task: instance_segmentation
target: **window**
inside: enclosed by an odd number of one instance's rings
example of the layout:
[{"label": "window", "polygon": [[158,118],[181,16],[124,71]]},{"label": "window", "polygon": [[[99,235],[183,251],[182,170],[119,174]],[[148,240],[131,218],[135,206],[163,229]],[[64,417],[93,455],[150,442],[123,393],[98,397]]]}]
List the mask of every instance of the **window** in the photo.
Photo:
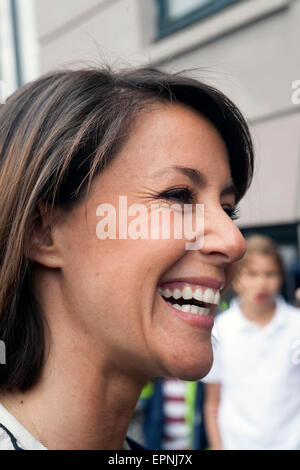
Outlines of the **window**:
[{"label": "window", "polygon": [[158,40],[179,30],[210,16],[233,4],[240,2],[242,0],[157,0],[158,24],[158,34],[156,40]]},{"label": "window", "polygon": [[13,92],[18,86],[17,58],[16,49],[13,10],[11,0],[0,0],[0,90],[1,94],[0,98],[1,102],[5,102],[5,96]]},{"label": "window", "polygon": [[36,29],[34,22],[34,5],[33,0],[0,0],[0,102],[3,103],[6,97],[12,93],[19,87],[28,81],[36,77],[38,70],[38,59],[37,42],[35,34]]}]

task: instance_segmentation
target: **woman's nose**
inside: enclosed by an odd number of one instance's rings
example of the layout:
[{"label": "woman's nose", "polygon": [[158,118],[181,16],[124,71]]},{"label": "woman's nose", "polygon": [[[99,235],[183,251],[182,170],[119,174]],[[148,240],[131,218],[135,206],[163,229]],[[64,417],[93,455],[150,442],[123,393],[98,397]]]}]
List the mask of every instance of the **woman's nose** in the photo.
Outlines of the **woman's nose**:
[{"label": "woman's nose", "polygon": [[246,241],[238,228],[229,216],[224,211],[221,207],[221,210],[208,212],[208,211],[204,212],[204,236],[203,245],[200,251],[211,256],[219,256],[224,262],[231,263],[237,261],[244,256],[246,249]]}]

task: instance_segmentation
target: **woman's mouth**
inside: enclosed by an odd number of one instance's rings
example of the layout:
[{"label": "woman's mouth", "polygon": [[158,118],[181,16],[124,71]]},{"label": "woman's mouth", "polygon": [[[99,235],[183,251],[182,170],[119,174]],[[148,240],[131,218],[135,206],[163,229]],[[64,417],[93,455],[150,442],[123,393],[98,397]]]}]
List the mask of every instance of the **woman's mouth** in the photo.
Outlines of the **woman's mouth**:
[{"label": "woman's mouth", "polygon": [[211,329],[214,322],[212,313],[217,304],[220,302],[220,293],[219,289],[180,282],[175,282],[159,287],[158,290],[159,294],[170,312],[191,325],[203,327]]},{"label": "woman's mouth", "polygon": [[210,309],[214,306],[219,304],[220,300],[220,293],[218,289],[215,289],[204,286],[185,285],[182,287],[168,287],[162,288],[161,286],[158,290],[164,300],[175,308],[180,311],[197,315],[209,315]]}]

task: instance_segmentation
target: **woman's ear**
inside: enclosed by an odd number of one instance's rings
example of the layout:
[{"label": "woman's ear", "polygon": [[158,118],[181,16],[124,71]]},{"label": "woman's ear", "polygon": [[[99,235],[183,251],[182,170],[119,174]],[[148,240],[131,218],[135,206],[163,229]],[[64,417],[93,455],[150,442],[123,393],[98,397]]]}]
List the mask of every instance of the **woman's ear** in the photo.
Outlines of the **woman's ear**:
[{"label": "woman's ear", "polygon": [[[28,256],[31,260],[47,267],[54,268],[61,267],[62,257],[61,259],[59,246],[56,226],[51,219],[51,211],[49,205],[43,202],[39,202],[34,214],[31,233],[29,243],[29,251]],[[54,216],[52,220],[55,220]]]}]

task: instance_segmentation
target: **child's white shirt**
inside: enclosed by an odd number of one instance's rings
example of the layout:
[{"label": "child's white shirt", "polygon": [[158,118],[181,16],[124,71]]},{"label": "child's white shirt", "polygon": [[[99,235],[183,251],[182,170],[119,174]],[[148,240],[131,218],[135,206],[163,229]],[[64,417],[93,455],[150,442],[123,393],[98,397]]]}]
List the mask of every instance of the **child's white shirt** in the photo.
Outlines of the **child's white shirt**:
[{"label": "child's white shirt", "polygon": [[240,299],[236,298],[232,301],[228,310],[218,315],[212,332],[213,336],[214,361],[212,369],[202,381],[208,383],[221,383],[221,398],[218,416],[219,427],[224,449],[300,449],[300,310],[286,303],[282,296],[277,296],[276,301],[276,310],[271,320],[264,328],[247,319],[240,310]]}]

